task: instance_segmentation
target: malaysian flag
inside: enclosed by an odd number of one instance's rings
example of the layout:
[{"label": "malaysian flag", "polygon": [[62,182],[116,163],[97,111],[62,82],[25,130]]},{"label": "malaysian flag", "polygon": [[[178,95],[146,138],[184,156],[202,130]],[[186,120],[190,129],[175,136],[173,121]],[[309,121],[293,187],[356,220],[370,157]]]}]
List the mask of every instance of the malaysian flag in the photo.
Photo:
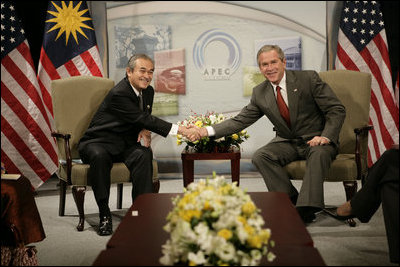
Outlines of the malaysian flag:
[{"label": "malaysian flag", "polygon": [[51,81],[72,76],[86,75],[103,77],[103,70],[97,45],[94,29],[86,1],[49,1],[45,26],[45,30],[38,70],[38,79],[47,111],[49,115],[53,115],[52,109],[51,92]]},{"label": "malaysian flag", "polygon": [[344,4],[340,22],[340,26],[338,38],[337,55],[335,64],[336,69],[346,69],[369,73],[371,73],[372,81],[370,111],[370,123],[375,128],[369,133],[368,150],[368,165],[371,166],[381,155],[386,150],[399,141],[399,110],[396,104],[392,82],[388,48],[383,19],[378,3],[374,1],[346,1]]},{"label": "malaysian flag", "polygon": [[35,69],[28,44],[13,4],[8,1],[1,1],[1,159],[9,173],[21,173],[29,179],[33,187],[37,188],[57,171],[57,159],[56,146],[54,140],[51,136],[51,124],[43,104],[42,95],[37,81]]}]

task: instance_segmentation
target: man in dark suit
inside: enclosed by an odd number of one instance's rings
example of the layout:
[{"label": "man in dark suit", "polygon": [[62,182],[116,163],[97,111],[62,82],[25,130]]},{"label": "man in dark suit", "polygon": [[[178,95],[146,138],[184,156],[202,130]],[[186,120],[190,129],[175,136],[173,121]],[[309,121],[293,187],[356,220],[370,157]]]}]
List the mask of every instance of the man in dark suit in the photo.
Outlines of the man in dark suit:
[{"label": "man in dark suit", "polygon": [[369,170],[365,182],[362,187],[354,196],[351,200],[346,202],[337,208],[336,213],[332,215],[341,220],[357,217],[363,223],[369,222],[382,203],[383,214],[389,249],[390,262],[399,263],[399,144],[395,144],[391,149],[385,151]]},{"label": "man in dark suit", "polygon": [[[241,130],[249,126],[265,115],[273,123],[276,136],[267,144],[256,151],[251,159],[262,175],[269,191],[287,192],[304,222],[309,223],[315,219],[315,213],[324,207],[323,188],[323,179],[332,161],[338,153],[338,136],[345,117],[345,109],[329,86],[323,82],[315,71],[286,71],[286,60],[283,52],[279,46],[271,45],[265,45],[258,51],[257,58],[260,70],[267,80],[255,87],[249,104],[243,108],[239,114],[232,118],[214,126],[198,129],[201,136],[214,136],[218,138]],[[283,167],[287,164],[298,159],[307,159],[307,167],[300,192],[296,190]]]},{"label": "man in dark suit", "polygon": [[192,139],[196,134],[194,129],[188,129],[166,121],[151,115],[154,95],[154,90],[150,85],[153,76],[154,68],[154,61],[146,55],[141,54],[131,57],[126,68],[126,77],[119,82],[107,95],[94,116],[87,130],[79,142],[79,152],[83,162],[90,165],[88,176],[90,180],[97,204],[99,208],[100,222],[98,235],[112,235],[112,223],[111,214],[108,204],[110,188],[110,172],[114,162],[124,162],[130,171],[132,182],[132,203],[139,194],[152,192],[152,182],[153,170],[152,163],[153,155],[150,147],[151,141],[150,131],[165,137],[169,134],[183,134]]}]

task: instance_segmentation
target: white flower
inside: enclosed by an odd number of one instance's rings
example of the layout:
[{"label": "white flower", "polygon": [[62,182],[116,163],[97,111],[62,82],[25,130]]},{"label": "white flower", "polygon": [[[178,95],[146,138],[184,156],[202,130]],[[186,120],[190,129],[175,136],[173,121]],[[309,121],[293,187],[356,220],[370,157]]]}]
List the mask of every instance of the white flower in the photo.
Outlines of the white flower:
[{"label": "white flower", "polygon": [[232,243],[227,242],[223,239],[221,238],[219,238],[217,239],[222,241],[216,243],[221,243],[216,247],[215,254],[222,260],[226,262],[228,262],[232,260],[234,260],[235,254],[235,248]]},{"label": "white flower", "polygon": [[164,265],[182,264],[187,265],[258,265],[263,255],[267,254],[267,260],[273,260],[275,256],[267,247],[271,245],[269,239],[271,234],[270,229],[263,229],[264,221],[248,194],[239,188],[236,183],[229,184],[223,177],[213,175],[214,179],[202,179],[196,183],[191,183],[185,191],[183,196],[178,196],[172,199],[174,207],[167,217],[167,223],[164,228],[171,236],[162,247],[163,255],[160,259],[160,263]]},{"label": "white flower", "polygon": [[203,251],[199,250],[197,253],[189,252],[188,256],[188,260],[197,265],[202,265],[206,263],[206,260]]},{"label": "white flower", "polygon": [[213,114],[209,116],[210,122],[211,120],[211,124],[215,124],[216,123],[218,118],[217,117],[217,116]]}]

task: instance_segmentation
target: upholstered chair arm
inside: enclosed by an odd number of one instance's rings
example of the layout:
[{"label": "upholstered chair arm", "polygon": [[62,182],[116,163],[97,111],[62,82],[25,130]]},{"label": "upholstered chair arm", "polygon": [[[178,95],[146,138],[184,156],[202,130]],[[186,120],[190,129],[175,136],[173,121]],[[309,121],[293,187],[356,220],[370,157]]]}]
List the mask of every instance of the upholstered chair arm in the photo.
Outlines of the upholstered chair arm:
[{"label": "upholstered chair arm", "polygon": [[[71,150],[69,141],[71,137],[71,135],[70,134],[66,134],[54,132],[53,131],[51,135],[57,139],[63,139],[64,147],[65,162],[66,163],[59,163],[61,164],[65,164],[67,167],[67,180],[68,184],[71,184],[71,175],[72,163]],[[58,153],[61,154],[63,153]]]},{"label": "upholstered chair arm", "polygon": [[362,143],[363,145],[363,140],[367,140],[368,134],[369,131],[373,129],[373,125],[369,125],[353,129],[356,136],[355,154],[355,158],[357,167],[357,180],[361,180],[362,179],[364,175],[363,166],[366,166],[366,161],[363,165],[362,158],[363,154],[367,155],[367,149],[363,148]]}]

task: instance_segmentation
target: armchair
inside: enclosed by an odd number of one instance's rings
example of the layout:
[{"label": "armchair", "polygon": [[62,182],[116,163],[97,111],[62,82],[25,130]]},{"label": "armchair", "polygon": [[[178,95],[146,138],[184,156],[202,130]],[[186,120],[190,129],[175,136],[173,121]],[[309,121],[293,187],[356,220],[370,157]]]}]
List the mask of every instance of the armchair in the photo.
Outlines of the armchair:
[{"label": "armchair", "polygon": [[[77,226],[77,231],[83,231],[84,227],[84,198],[86,190],[86,186],[90,186],[90,182],[87,175],[90,166],[81,162],[78,151],[78,142],[88,127],[91,120],[94,114],[109,91],[114,85],[113,81],[109,79],[90,76],[76,76],[63,79],[55,80],[51,82],[54,119],[54,127],[55,131],[51,135],[56,138],[58,150],[59,163],[58,176],[60,180],[60,189],[59,216],[64,216],[67,185],[72,187],[72,194],[78,210],[79,216],[79,222]],[[111,183],[117,183],[117,208],[122,209],[123,183],[130,182],[129,171],[123,162],[114,164],[111,171]],[[157,162],[153,159],[153,192],[158,192],[159,188],[159,184]]]},{"label": "armchair", "polygon": [[[336,158],[332,163],[329,171],[324,180],[330,182],[342,182],[346,193],[346,200],[350,200],[357,191],[357,180],[363,179],[367,171],[368,133],[372,128],[369,124],[369,113],[371,89],[371,74],[347,70],[330,70],[332,71],[321,72],[320,76],[322,80],[329,84],[346,109],[346,117],[339,136],[340,147],[339,148],[339,153]],[[306,160],[300,160],[289,163],[285,168],[291,178],[297,180],[301,180],[305,172]],[[351,218],[348,222],[350,226],[355,226],[355,221]]]}]

